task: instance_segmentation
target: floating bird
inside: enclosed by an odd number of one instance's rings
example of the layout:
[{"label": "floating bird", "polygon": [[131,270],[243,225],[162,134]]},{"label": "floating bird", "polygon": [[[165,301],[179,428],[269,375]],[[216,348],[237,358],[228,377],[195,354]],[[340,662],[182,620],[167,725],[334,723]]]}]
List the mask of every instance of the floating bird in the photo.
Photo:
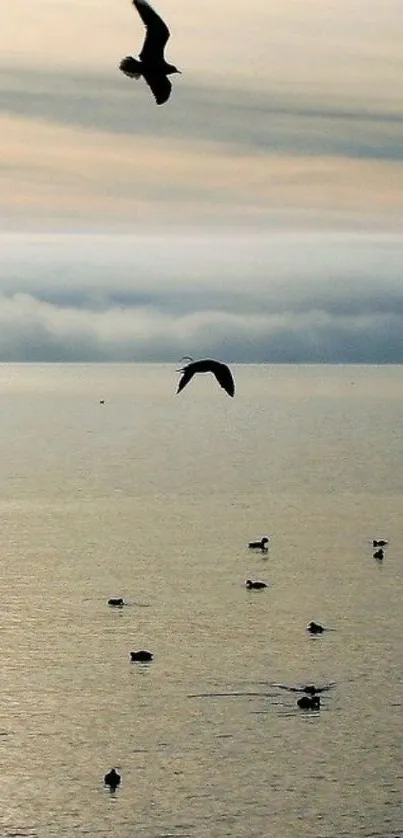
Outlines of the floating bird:
[{"label": "floating bird", "polygon": [[169,98],[172,87],[167,75],[181,72],[175,66],[166,62],[164,56],[164,48],[170,36],[169,29],[160,17],[145,0],[133,0],[133,4],[136,8],[146,28],[146,35],[142,50],[139,55],[140,61],[128,56],[122,59],[119,66],[121,71],[130,78],[138,79],[142,76],[150,88],[158,104],[164,104]]},{"label": "floating bird", "polygon": [[335,682],[329,684],[321,687],[317,687],[313,684],[308,684],[301,687],[297,687],[276,683],[272,684],[272,686],[281,688],[289,691],[296,692],[302,692],[312,696],[317,694],[328,690],[335,686]]},{"label": "floating bird", "polygon": [[373,539],[373,546],[374,548],[379,547],[383,547],[387,546],[388,542],[387,541],[382,539],[378,540]]},{"label": "floating bird", "polygon": [[150,651],[144,650],[137,650],[139,651],[130,652],[130,657],[132,662],[149,662],[153,660],[153,655]]},{"label": "floating bird", "polygon": [[380,548],[373,553],[373,558],[377,559],[382,561],[384,557],[384,550],[381,548]]},{"label": "floating bird", "polygon": [[122,597],[112,597],[108,599],[108,604],[109,606],[118,607],[123,607],[124,603],[124,601]]},{"label": "floating bird", "polygon": [[245,585],[248,590],[253,589],[258,590],[263,589],[268,587],[267,583],[263,581],[257,580],[255,581],[248,579],[245,581]]},{"label": "floating bird", "polygon": [[312,634],[316,634],[323,633],[326,629],[321,625],[313,621],[311,621],[307,626],[307,631],[311,633]]},{"label": "floating bird", "polygon": [[264,537],[259,541],[255,542],[251,542],[248,544],[248,548],[251,549],[258,549],[262,551],[263,552],[267,552],[268,549],[269,539],[268,537]]},{"label": "floating bird", "polygon": [[198,373],[212,372],[216,378],[221,387],[227,392],[229,396],[233,397],[235,392],[235,383],[231,372],[228,366],[220,362],[210,359],[206,359],[195,361],[191,358],[187,359],[191,362],[177,371],[183,373],[177,389],[177,393],[181,392],[194,375]]},{"label": "floating bird", "polygon": [[115,790],[121,781],[121,777],[115,769],[116,768],[112,768],[104,777],[104,783],[110,787],[111,791],[115,791]]},{"label": "floating bird", "polygon": [[309,695],[305,695],[297,700],[297,705],[302,709],[319,709],[321,704],[319,695],[307,696]]},{"label": "floating bird", "polygon": [[99,403],[103,405],[104,403],[105,405],[105,401],[104,399],[100,399]]}]

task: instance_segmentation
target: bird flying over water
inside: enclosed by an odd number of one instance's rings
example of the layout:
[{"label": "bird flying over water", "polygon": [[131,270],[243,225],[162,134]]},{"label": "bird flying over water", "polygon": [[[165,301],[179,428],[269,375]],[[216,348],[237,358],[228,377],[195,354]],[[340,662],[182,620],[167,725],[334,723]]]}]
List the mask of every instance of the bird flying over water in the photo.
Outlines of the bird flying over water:
[{"label": "bird flying over water", "polygon": [[233,397],[235,392],[235,383],[231,372],[228,366],[220,362],[210,359],[204,359],[197,361],[193,361],[193,359],[189,358],[190,363],[177,371],[183,373],[177,389],[177,393],[181,392],[187,384],[196,373],[212,372],[216,378],[221,387],[227,392],[229,396]]},{"label": "bird flying over water", "polygon": [[121,71],[129,77],[137,79],[142,76],[150,88],[158,104],[164,104],[169,98],[172,87],[167,75],[180,72],[175,66],[166,62],[164,56],[164,48],[170,36],[169,29],[161,18],[153,9],[146,0],[133,0],[133,4],[136,8],[146,28],[146,37],[138,60],[130,56],[123,58],[119,66]]}]

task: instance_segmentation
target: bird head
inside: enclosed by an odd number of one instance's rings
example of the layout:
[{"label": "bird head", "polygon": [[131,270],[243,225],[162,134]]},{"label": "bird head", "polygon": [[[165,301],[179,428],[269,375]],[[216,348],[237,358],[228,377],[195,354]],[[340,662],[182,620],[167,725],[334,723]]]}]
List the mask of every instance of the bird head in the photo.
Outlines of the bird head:
[{"label": "bird head", "polygon": [[[180,364],[183,361],[193,362],[195,360],[190,356],[182,356],[182,357],[179,361]],[[184,367],[177,369],[176,372],[184,372],[184,371],[186,367]]]}]

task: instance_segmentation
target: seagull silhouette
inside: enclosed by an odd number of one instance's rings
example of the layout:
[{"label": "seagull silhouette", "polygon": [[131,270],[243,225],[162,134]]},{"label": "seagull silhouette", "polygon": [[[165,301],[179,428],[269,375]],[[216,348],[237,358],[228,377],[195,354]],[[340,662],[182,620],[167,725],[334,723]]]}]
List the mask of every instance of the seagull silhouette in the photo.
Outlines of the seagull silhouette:
[{"label": "seagull silhouette", "polygon": [[180,72],[175,66],[166,62],[164,56],[164,48],[170,36],[169,29],[161,18],[145,0],[133,0],[133,4],[136,8],[146,28],[146,35],[142,50],[139,55],[140,62],[131,56],[123,58],[119,66],[121,71],[128,77],[137,79],[142,76],[150,88],[158,104],[162,104],[168,101],[172,87],[167,75]]},{"label": "seagull silhouette", "polygon": [[212,372],[216,378],[221,387],[227,392],[229,396],[233,397],[235,392],[235,385],[233,377],[228,366],[220,362],[210,359],[206,359],[195,361],[189,357],[190,363],[177,371],[183,373],[177,389],[177,393],[181,392],[196,373]]}]

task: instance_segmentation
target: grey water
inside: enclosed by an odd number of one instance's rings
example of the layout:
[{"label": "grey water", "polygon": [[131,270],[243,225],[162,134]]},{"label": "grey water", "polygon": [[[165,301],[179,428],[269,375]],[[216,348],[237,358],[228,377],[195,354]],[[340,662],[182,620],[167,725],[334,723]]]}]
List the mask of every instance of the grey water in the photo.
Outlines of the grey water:
[{"label": "grey water", "polygon": [[[198,376],[176,397],[177,376],[172,365],[4,365],[0,366],[1,664],[0,714],[1,836],[41,837],[102,836],[153,838],[208,838],[273,836],[292,838],[392,837],[403,833],[402,646],[403,580],[403,367],[235,366],[236,396],[230,400],[210,376]],[[299,694],[274,685],[301,686],[334,684],[322,694],[320,711],[301,711],[296,704]],[[103,784],[103,775],[114,765],[123,777],[114,795]],[[151,665],[131,664],[130,651],[145,648],[155,654]],[[247,550],[248,540],[271,536],[268,554]],[[384,562],[373,559],[372,538],[387,538]],[[332,629],[314,638],[305,629],[311,619]],[[247,591],[245,578],[263,579],[269,586],[261,591]],[[121,610],[107,607],[109,596],[122,596],[127,604]]]}]

